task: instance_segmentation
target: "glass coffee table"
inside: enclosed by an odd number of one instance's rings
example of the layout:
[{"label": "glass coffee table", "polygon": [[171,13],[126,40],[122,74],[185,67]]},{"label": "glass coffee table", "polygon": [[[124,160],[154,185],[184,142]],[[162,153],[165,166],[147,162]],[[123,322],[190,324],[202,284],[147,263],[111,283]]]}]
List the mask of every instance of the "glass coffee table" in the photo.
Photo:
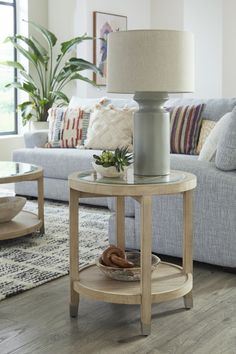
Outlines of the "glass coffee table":
[{"label": "glass coffee table", "polygon": [[[159,177],[136,177],[130,169],[126,179],[116,178],[103,178],[94,171],[76,172],[69,176],[70,196],[70,283],[71,287],[70,310],[71,317],[76,317],[78,313],[79,296],[83,295],[101,301],[123,304],[140,304],[141,310],[141,327],[143,336],[151,333],[151,304],[183,297],[186,309],[192,308],[192,289],[193,285],[192,268],[192,192],[196,185],[196,176],[190,173],[179,171],[171,171],[170,175]],[[79,269],[79,244],[78,231],[79,225],[78,216],[79,198],[98,197],[116,197],[116,226],[117,246],[125,250],[125,213],[124,200],[126,196],[133,197],[140,205],[140,233],[141,255],[141,281],[131,282],[124,282],[107,278],[94,263]],[[182,266],[166,262],[162,262],[151,274],[152,228],[152,197],[156,195],[169,195],[171,194],[181,194],[183,198],[183,245]]]},{"label": "glass coffee table", "polygon": [[14,218],[10,221],[5,223],[0,223],[0,240],[15,238],[27,235],[40,230],[40,233],[44,233],[44,199],[43,176],[43,169],[37,166],[25,163],[6,161],[0,161],[0,184],[4,184],[20,182],[35,181],[37,182],[38,194],[38,215],[34,214],[34,213],[23,210]]}]

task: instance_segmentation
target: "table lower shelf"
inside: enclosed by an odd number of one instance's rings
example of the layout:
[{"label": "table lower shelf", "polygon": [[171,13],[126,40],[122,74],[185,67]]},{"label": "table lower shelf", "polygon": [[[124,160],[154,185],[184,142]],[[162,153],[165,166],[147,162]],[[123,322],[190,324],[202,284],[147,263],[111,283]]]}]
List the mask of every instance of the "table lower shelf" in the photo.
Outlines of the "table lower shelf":
[{"label": "table lower shelf", "polygon": [[13,219],[9,222],[0,224],[0,240],[2,240],[14,238],[23,236],[39,230],[43,224],[42,220],[39,219],[37,215],[31,212],[25,211],[23,210]]},{"label": "table lower shelf", "polygon": [[[108,302],[126,304],[141,304],[141,297],[140,282],[124,282],[115,280],[108,278],[100,271],[96,265],[92,264],[81,269],[79,276],[79,281],[74,281],[74,290],[79,293],[97,300]],[[191,291],[193,282],[191,273],[184,274],[182,268],[174,264],[162,262],[152,274],[152,303],[172,300],[183,296]]]}]

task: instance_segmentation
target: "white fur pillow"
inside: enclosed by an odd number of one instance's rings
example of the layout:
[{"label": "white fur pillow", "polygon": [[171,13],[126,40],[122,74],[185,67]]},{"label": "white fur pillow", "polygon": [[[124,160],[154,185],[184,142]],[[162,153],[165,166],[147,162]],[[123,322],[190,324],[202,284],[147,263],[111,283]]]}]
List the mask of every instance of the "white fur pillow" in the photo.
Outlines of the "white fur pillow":
[{"label": "white fur pillow", "polygon": [[87,134],[87,138],[85,141],[85,148],[98,149],[104,149],[113,150],[118,147],[120,148],[127,146],[130,152],[132,150],[133,130],[133,114],[136,109],[124,108],[116,108],[110,105],[106,107],[101,105],[97,105],[93,111],[90,116],[90,120]]},{"label": "white fur pillow", "polygon": [[228,112],[222,117],[220,119],[216,124],[206,139],[204,143],[200,152],[198,160],[207,161],[211,161],[215,159],[215,156],[218,142],[221,136],[227,128],[229,124],[231,116],[231,112]]}]

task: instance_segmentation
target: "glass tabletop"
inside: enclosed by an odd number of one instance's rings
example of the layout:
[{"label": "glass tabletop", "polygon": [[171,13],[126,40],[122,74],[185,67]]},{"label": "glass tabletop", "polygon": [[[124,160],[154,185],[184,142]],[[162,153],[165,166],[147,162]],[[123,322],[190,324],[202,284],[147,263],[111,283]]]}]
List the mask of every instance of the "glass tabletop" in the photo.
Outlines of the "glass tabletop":
[{"label": "glass tabletop", "polygon": [[38,167],[30,164],[24,163],[15,162],[7,161],[0,161],[0,178],[4,178],[22,175],[36,171],[37,171]]},{"label": "glass tabletop", "polygon": [[126,174],[124,177],[110,178],[104,177],[95,171],[86,171],[78,173],[77,178],[81,181],[93,183],[109,184],[124,185],[132,185],[153,184],[164,184],[173,183],[181,181],[185,179],[185,174],[177,171],[171,171],[169,175],[163,176],[141,176],[135,175],[133,169],[128,169]]}]

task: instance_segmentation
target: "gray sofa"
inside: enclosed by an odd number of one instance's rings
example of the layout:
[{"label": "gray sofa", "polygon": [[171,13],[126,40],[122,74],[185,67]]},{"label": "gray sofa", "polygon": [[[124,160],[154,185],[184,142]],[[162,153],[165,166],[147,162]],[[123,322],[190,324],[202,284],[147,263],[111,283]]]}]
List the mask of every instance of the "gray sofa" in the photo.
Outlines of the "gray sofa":
[{"label": "gray sofa", "polygon": [[[236,268],[236,171],[226,172],[217,169],[214,162],[199,161],[197,156],[171,154],[171,168],[194,173],[198,179],[198,185],[194,195],[194,260],[229,267]],[[47,149],[41,148],[47,139],[47,134],[43,132],[26,134],[26,148],[14,151],[13,160],[18,161],[32,163],[43,166],[45,177],[45,197],[50,199],[63,200],[68,200],[68,188],[67,177],[72,172],[91,168],[92,155],[95,151],[91,150],[69,149]],[[182,253],[182,204],[181,196],[162,196],[153,198],[153,252],[179,257]],[[205,104],[202,114],[204,118],[216,121],[236,106],[236,99],[197,100],[187,99],[173,99],[167,102],[168,106],[204,102]],[[139,205],[133,199],[127,198],[125,214],[127,248],[140,248],[139,239]],[[34,183],[20,184],[16,186],[16,193],[21,195],[36,196]],[[114,211],[114,200],[99,199],[86,200],[82,202],[98,205],[107,206]],[[115,243],[115,220],[112,214],[109,224],[109,238],[111,243]]]}]

